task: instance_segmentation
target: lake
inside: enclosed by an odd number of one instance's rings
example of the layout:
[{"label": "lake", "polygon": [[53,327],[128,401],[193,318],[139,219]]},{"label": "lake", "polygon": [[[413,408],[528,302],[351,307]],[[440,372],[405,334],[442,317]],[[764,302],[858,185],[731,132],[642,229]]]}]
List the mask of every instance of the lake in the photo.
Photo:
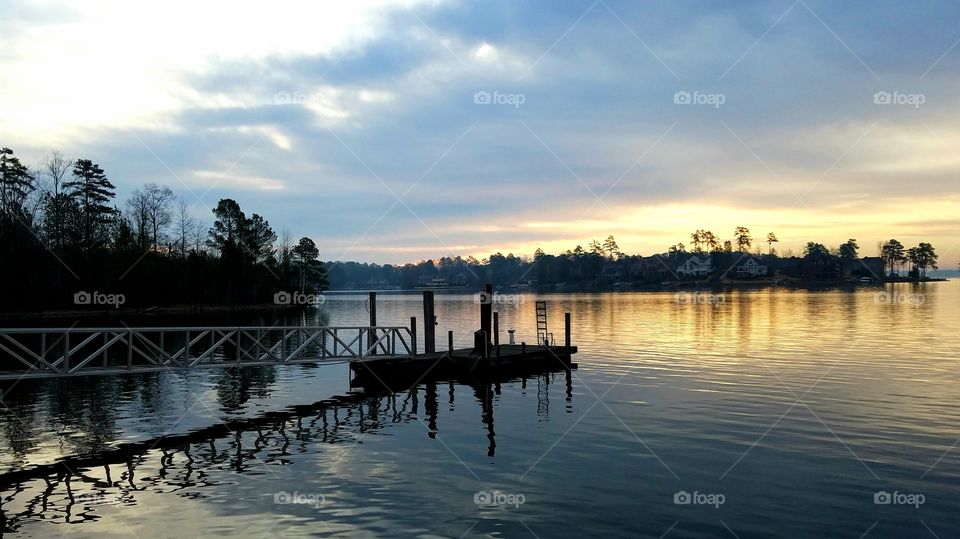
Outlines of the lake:
[{"label": "lake", "polygon": [[[4,483],[0,506],[4,537],[571,537],[948,537],[960,533],[960,374],[957,329],[960,318],[960,281],[826,290],[766,289],[704,293],[508,294],[495,298],[505,343],[507,328],[515,328],[519,340],[536,341],[534,299],[549,301],[549,322],[561,337],[563,312],[571,312],[577,371],[540,374],[499,384],[424,383],[395,395],[356,396],[257,422],[292,405],[307,405],[350,392],[347,365],[269,367],[227,373],[217,369],[6,384],[0,416],[0,467],[8,474],[68,456],[224,424],[245,425],[177,448],[153,447],[122,462],[87,467],[68,477],[30,475]],[[470,346],[479,311],[470,294],[438,294],[436,308],[441,349],[451,328],[459,346]],[[322,307],[297,321],[351,326],[366,323],[366,295],[330,294]],[[378,305],[379,323],[403,325],[422,313],[419,295],[380,295]]]}]

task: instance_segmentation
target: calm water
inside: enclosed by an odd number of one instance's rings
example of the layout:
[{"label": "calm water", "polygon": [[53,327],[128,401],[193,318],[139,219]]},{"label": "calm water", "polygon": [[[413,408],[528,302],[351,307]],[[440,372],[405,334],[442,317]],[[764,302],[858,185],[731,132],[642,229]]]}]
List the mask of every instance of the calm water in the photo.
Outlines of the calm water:
[{"label": "calm water", "polygon": [[[605,537],[950,537],[960,531],[960,377],[957,326],[960,321],[960,281],[913,286],[820,291],[758,290],[695,298],[656,293],[548,295],[551,322],[560,323],[563,311],[571,311],[580,370],[532,377],[498,385],[423,384],[407,392],[324,407],[171,449],[152,449],[121,462],[77,471],[72,477],[33,477],[3,488],[1,505],[5,535],[29,537],[301,537]],[[119,444],[207,427],[232,418],[256,418],[294,404],[309,404],[349,391],[346,365],[298,366],[231,372],[209,371],[19,384],[5,392],[0,437],[0,466],[8,472]],[[438,296],[439,335],[452,328],[465,346],[478,311],[470,296]],[[534,296],[501,297],[501,324],[534,341]],[[362,324],[367,317],[362,296],[332,296],[322,310],[330,325]],[[403,324],[420,310],[419,297],[380,297],[380,322]],[[492,497],[499,505],[476,504],[475,497]]]}]

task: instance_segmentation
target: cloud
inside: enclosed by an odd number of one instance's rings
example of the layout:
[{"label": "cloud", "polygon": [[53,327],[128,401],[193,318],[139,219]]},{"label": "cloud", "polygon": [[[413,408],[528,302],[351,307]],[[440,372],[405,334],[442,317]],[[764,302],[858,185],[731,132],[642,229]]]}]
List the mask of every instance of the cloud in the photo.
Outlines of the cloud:
[{"label": "cloud", "polygon": [[[869,11],[827,1],[706,3],[406,1],[345,3],[168,3],[146,8],[108,1],[80,4],[15,2],[2,23],[0,139],[34,160],[51,145],[101,162],[124,195],[146,180],[170,184],[202,212],[227,195],[299,235],[315,236],[327,257],[349,246],[358,257],[395,262],[459,249],[529,249],[538,244],[571,247],[594,236],[616,235],[622,247],[649,252],[686,239],[691,228],[729,229],[730,222],[778,231],[785,243],[855,234],[864,243],[903,232],[948,244],[950,211],[939,203],[958,199],[957,67],[960,61],[951,20],[960,8],[946,1],[913,6],[891,1],[873,2]],[[875,104],[876,92],[924,96],[923,106]],[[676,92],[724,96],[722,106],[675,104]],[[501,102],[475,104],[477,92],[501,97]]]}]

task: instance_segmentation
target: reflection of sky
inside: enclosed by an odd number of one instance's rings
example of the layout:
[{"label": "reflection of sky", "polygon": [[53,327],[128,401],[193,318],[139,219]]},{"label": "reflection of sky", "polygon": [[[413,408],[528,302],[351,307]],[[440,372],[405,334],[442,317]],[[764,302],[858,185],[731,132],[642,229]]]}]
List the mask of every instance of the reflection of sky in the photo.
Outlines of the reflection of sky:
[{"label": "reflection of sky", "polygon": [[[832,246],[854,236],[871,255],[877,241],[894,236],[907,244],[931,240],[955,260],[957,100],[956,4],[943,0],[908,6],[892,1],[871,2],[870,8],[824,1],[711,3],[553,2],[471,4],[446,0],[360,1],[338,5],[277,2],[268,10],[241,3],[169,4],[152,9],[107,0],[74,4],[15,1],[6,6],[0,26],[4,53],[0,57],[0,139],[33,164],[52,146],[102,163],[124,197],[142,182],[170,184],[204,220],[220,196],[235,196],[244,208],[318,241],[323,258],[398,261],[450,254],[531,253],[537,244],[552,252],[613,234],[627,251],[661,251],[702,227],[728,238],[735,225],[749,225],[758,236],[777,231],[784,249],[796,249],[812,238]],[[722,107],[673,104],[677,91],[724,95]],[[921,107],[873,104],[875,92],[924,96]],[[474,105],[474,93],[523,94],[523,105]]]},{"label": "reflection of sky", "polygon": [[[711,304],[678,304],[672,293],[550,294],[549,321],[561,321],[564,310],[572,312],[574,343],[581,347],[569,402],[563,375],[491,387],[496,449],[493,457],[481,405],[472,388],[455,384],[452,405],[446,383],[437,386],[437,439],[428,436],[430,402],[424,387],[365,405],[340,407],[337,444],[299,440],[292,420],[284,429],[291,442],[284,452],[281,435],[268,431],[255,460],[248,457],[241,475],[232,471],[233,437],[215,441],[225,460],[211,464],[206,444],[195,444],[190,478],[184,454],[176,453],[160,478],[160,454],[152,451],[136,469],[135,507],[104,505],[90,510],[102,520],[71,527],[72,535],[124,534],[127,528],[143,538],[167,533],[171,514],[182,529],[254,537],[337,533],[347,536],[459,536],[476,524],[468,536],[521,536],[526,524],[540,537],[568,536],[571,525],[634,538],[641,529],[657,537],[678,519],[679,530],[719,536],[718,515],[741,536],[810,536],[827,525],[839,535],[861,535],[876,519],[884,522],[871,537],[919,536],[917,515],[944,537],[960,526],[952,499],[959,454],[945,453],[956,439],[958,384],[955,362],[960,355],[952,330],[960,319],[960,284],[955,281],[918,286],[896,285],[885,290],[913,300],[913,304],[877,304],[878,287],[847,291],[760,290],[720,293]],[[338,366],[304,371],[279,369],[268,399],[251,399],[244,414],[317,400],[342,391],[345,374]],[[464,294],[437,303],[438,331],[466,335],[476,322],[478,307]],[[158,418],[182,414],[187,386],[220,414],[209,380],[198,370],[191,386],[166,385]],[[521,340],[535,331],[533,296],[515,296],[518,305],[498,305],[504,327],[515,327]],[[924,492],[930,502],[918,512],[888,512],[872,503],[873,491]],[[399,324],[420,312],[417,296],[378,295],[378,314],[384,324]],[[362,295],[335,295],[325,305],[332,324],[353,324],[366,317]],[[672,505],[674,491],[724,492],[728,501],[718,514]],[[518,510],[476,508],[473,493],[493,489],[526,495],[527,503]],[[324,494],[323,507],[273,505],[274,492]],[[120,430],[135,431],[144,427],[126,421],[141,410],[131,405],[117,408]],[[25,536],[49,537],[49,522],[25,527]],[[20,511],[23,492],[3,506],[7,512]],[[255,448],[255,432],[242,435],[245,450]],[[184,424],[203,424],[198,412]],[[126,468],[111,466],[116,481]],[[78,491],[92,488],[75,480]],[[103,469],[88,472],[101,479]]]}]

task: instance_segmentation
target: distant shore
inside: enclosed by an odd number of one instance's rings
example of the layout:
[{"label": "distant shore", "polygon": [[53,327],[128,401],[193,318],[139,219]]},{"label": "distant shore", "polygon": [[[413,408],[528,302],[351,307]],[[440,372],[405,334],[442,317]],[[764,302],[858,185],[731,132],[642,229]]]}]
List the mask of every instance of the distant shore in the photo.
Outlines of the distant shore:
[{"label": "distant shore", "polygon": [[[819,281],[784,279],[706,281],[679,281],[656,284],[626,283],[597,284],[589,286],[573,285],[560,287],[548,286],[517,288],[506,286],[495,287],[496,293],[585,293],[608,292],[659,292],[675,290],[704,289],[754,289],[774,287],[793,289],[811,289],[873,287],[894,283],[910,283],[947,282],[949,278],[929,278],[921,281],[911,280],[893,280],[881,282],[863,283],[855,281]],[[126,318],[145,318],[173,316],[192,316],[211,317],[276,312],[290,314],[303,310],[304,306],[275,305],[277,304],[230,305],[200,304],[98,309],[75,309],[11,312],[0,312],[0,325],[12,322],[34,322],[44,320],[62,320],[66,319],[89,320],[93,319],[108,320]],[[410,294],[423,292],[423,288],[411,289],[350,289],[328,290],[324,294],[365,294],[369,292]],[[475,292],[471,287],[438,289],[440,293],[461,294]]]}]

